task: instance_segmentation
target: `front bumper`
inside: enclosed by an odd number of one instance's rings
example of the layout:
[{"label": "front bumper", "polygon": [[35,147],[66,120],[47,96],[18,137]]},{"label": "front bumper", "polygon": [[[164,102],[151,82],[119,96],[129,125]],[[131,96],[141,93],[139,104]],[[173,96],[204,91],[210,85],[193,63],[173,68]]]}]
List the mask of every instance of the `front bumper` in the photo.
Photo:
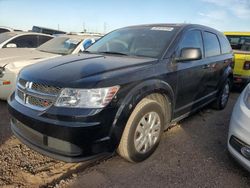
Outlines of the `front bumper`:
[{"label": "front bumper", "polygon": [[234,107],[230,123],[228,139],[228,149],[229,151],[236,160],[245,168],[250,171],[250,158],[245,157],[240,150],[244,147],[250,147],[250,111],[246,106],[243,99],[245,90],[244,90],[238,99]]},{"label": "front bumper", "polygon": [[12,117],[11,126],[14,134],[23,142],[31,148],[43,154],[51,157],[57,159],[68,162],[77,162],[87,160],[104,155],[110,154],[114,151],[113,144],[109,136],[111,126],[113,121],[112,117],[115,117],[116,109],[114,108],[109,108],[101,110],[87,110],[81,109],[81,110],[61,108],[52,107],[45,112],[36,111],[24,106],[16,101],[12,95],[8,100],[8,104],[9,111]]}]

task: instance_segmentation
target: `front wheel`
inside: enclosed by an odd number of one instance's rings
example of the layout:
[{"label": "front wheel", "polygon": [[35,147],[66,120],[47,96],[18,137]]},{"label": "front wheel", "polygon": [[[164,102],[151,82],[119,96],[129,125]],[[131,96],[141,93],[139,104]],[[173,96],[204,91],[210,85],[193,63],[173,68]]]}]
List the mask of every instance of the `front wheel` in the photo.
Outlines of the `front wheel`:
[{"label": "front wheel", "polygon": [[222,88],[220,91],[220,92],[216,100],[213,104],[213,107],[218,110],[221,110],[225,108],[227,104],[229,98],[230,92],[230,83],[229,79],[227,79]]},{"label": "front wheel", "polygon": [[117,151],[121,156],[129,161],[134,162],[139,162],[144,160],[150,156],[154,152],[158,145],[163,131],[163,126],[164,120],[163,111],[161,105],[156,101],[149,99],[145,98],[138,103],[128,120],[119,145]]}]

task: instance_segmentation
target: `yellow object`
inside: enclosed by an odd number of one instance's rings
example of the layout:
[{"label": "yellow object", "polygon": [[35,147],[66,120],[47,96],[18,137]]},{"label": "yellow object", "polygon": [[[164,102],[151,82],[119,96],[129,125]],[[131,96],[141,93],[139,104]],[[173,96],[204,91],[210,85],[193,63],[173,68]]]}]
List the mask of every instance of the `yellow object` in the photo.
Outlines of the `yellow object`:
[{"label": "yellow object", "polygon": [[238,83],[249,82],[250,80],[250,32],[224,32],[224,33],[227,37],[231,45],[234,52],[234,82]]}]

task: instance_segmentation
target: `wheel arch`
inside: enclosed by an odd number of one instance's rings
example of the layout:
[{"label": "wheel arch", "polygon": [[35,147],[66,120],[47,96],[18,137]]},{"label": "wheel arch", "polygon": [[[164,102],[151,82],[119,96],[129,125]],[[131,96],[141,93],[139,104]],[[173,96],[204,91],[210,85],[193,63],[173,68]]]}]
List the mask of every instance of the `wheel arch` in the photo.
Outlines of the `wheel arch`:
[{"label": "wheel arch", "polygon": [[[171,86],[167,83],[161,80],[153,79],[155,80],[148,80],[141,83],[129,89],[129,91],[124,98],[120,103],[119,108],[117,112],[111,128],[109,136],[110,136],[112,144],[112,148],[115,149],[118,147],[121,138],[127,121],[129,117],[138,103],[144,98],[149,98],[155,100],[159,102],[163,100],[164,99],[167,105],[165,108],[169,108],[169,114],[166,114],[167,119],[166,117],[164,124],[167,126],[164,128],[167,128],[168,124],[171,120],[173,114],[174,100],[175,102],[174,96],[174,92]],[[163,105],[161,104],[164,108],[164,104]],[[167,110],[163,111],[167,112]]]},{"label": "wheel arch", "polygon": [[233,72],[231,67],[229,66],[224,70],[223,75],[221,80],[220,80],[218,88],[222,88],[221,87],[225,82],[228,78],[230,81],[230,88],[232,86],[233,80]]}]

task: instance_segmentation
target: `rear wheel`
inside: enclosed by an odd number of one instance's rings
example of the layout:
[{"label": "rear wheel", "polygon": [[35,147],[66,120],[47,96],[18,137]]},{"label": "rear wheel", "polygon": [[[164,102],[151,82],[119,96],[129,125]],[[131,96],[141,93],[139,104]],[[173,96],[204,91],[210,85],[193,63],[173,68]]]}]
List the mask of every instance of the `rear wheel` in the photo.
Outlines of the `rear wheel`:
[{"label": "rear wheel", "polygon": [[127,123],[124,131],[117,151],[124,158],[132,162],[139,162],[144,160],[150,156],[154,152],[158,145],[163,131],[164,117],[162,108],[159,103],[155,101],[150,99],[145,98],[139,102],[132,113]]},{"label": "rear wheel", "polygon": [[229,79],[227,79],[222,88],[216,100],[213,104],[213,107],[218,110],[221,110],[225,108],[227,104],[229,98],[230,92],[230,83]]}]

